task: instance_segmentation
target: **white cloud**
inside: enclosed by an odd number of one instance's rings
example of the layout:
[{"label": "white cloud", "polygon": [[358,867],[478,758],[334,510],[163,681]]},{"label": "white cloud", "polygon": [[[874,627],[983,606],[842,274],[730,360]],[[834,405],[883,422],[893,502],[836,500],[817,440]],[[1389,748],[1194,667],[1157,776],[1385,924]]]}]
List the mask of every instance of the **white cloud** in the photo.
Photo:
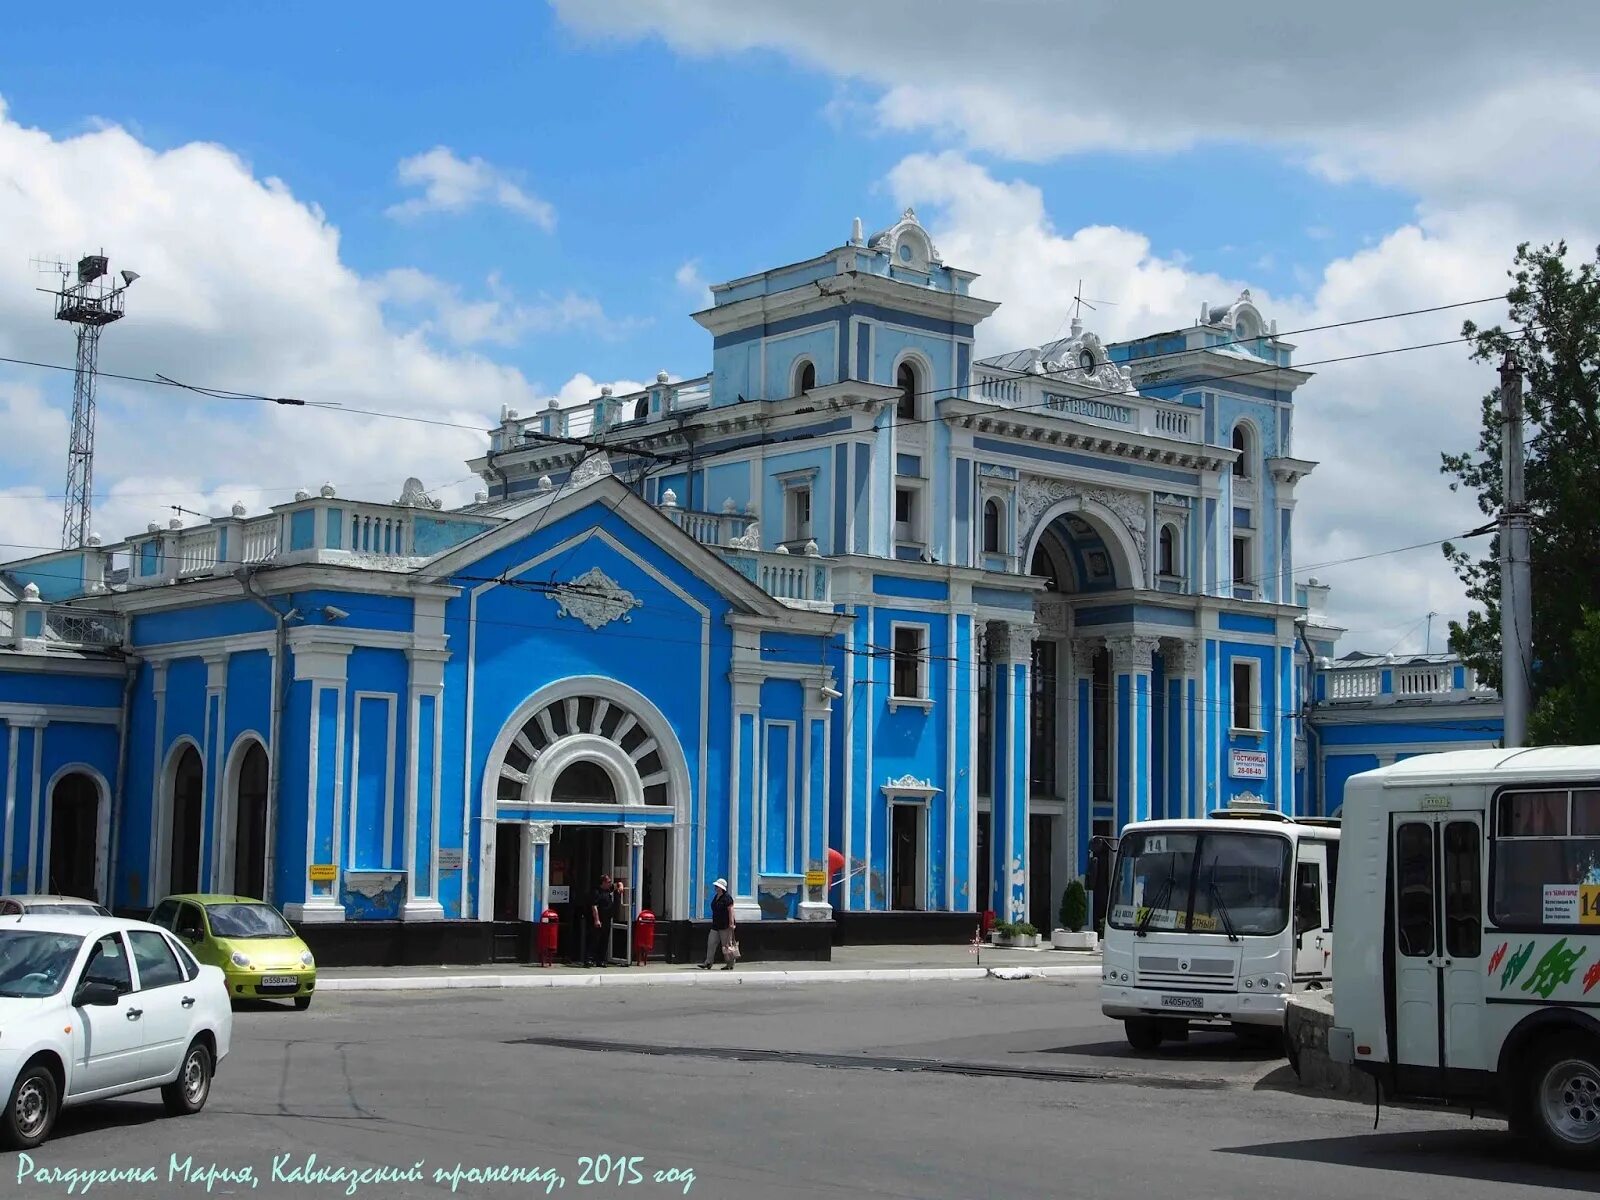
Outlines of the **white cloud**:
[{"label": "white cloud", "polygon": [[1216,142],[1267,144],[1305,157],[1326,172],[1362,175],[1441,200],[1470,200],[1485,192],[1514,196],[1531,211],[1558,216],[1564,203],[1592,195],[1600,176],[1600,82],[1592,67],[1592,49],[1600,40],[1600,5],[1541,0],[1511,5],[1484,0],[1347,0],[1339,5],[1287,4],[1245,20],[1198,20],[1189,0],[1143,0],[1133,20],[1124,0],[1012,0],[976,11],[969,0],[808,0],[554,0],[569,25],[601,36],[659,36],[683,52],[700,55],[774,49],[818,71],[876,91],[875,118],[885,129],[934,132],[1016,160],[1041,161],[1077,151],[1149,152]]},{"label": "white cloud", "polygon": [[390,312],[398,314],[423,314],[415,328],[418,332],[441,335],[456,346],[469,346],[487,343],[513,347],[528,335],[581,328],[604,337],[614,337],[641,324],[638,320],[609,318],[598,300],[571,292],[558,296],[543,296],[531,303],[520,300],[495,272],[486,279],[484,297],[466,298],[458,286],[414,268],[398,268],[388,271],[375,282],[375,290]]},{"label": "white cloud", "polygon": [[[450,423],[444,426],[380,419],[329,409],[207,399],[189,392],[102,379],[99,391],[94,526],[109,542],[171,517],[170,504],[221,514],[237,498],[254,510],[331,479],[344,494],[392,500],[407,476],[453,486],[446,498],[462,501],[477,487],[465,468],[503,404],[527,410],[545,390],[512,369],[464,348],[442,348],[433,331],[399,324],[384,313],[384,281],[365,278],[341,261],[337,228],[281,181],[257,178],[239,158],[221,146],[195,143],[157,152],[114,125],[62,139],[16,123],[0,104],[0,222],[9,245],[68,255],[104,245],[115,269],[129,267],[143,274],[128,294],[127,317],[102,335],[101,370],[290,397]],[[59,537],[72,374],[0,366],[0,419],[6,422],[7,490],[0,502],[6,540],[53,545]],[[0,255],[0,355],[70,365],[74,353],[71,331],[53,317],[25,255]],[[547,322],[588,320],[584,302],[558,296]],[[500,312],[484,322],[536,324],[502,296]],[[470,319],[453,316],[464,341],[472,341]]]},{"label": "white cloud", "polygon": [[398,164],[398,177],[404,186],[424,189],[422,194],[393,205],[387,211],[390,216],[399,219],[409,219],[433,212],[461,213],[481,205],[497,206],[527,219],[547,231],[555,229],[556,211],[550,203],[527,191],[513,176],[477,156],[463,161],[447,146],[437,146],[429,150],[403,160]]},{"label": "white cloud", "polygon": [[687,294],[692,295],[701,308],[709,308],[713,303],[713,296],[708,282],[702,274],[699,259],[690,259],[680,265],[674,275],[675,282]]}]

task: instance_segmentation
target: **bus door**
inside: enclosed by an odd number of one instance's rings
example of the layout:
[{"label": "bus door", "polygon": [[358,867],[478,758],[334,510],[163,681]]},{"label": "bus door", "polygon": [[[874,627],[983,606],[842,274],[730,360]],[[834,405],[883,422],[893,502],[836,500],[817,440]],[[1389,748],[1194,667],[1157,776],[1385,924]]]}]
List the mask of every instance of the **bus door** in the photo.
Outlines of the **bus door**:
[{"label": "bus door", "polygon": [[1482,1035],[1484,993],[1483,882],[1483,827],[1480,813],[1403,813],[1393,816],[1391,847],[1394,1029],[1396,1065],[1439,1069],[1488,1069]]},{"label": "bus door", "polygon": [[1297,986],[1331,981],[1332,936],[1331,923],[1332,907],[1327,842],[1303,839],[1298,843],[1293,925],[1294,947],[1294,976]]}]

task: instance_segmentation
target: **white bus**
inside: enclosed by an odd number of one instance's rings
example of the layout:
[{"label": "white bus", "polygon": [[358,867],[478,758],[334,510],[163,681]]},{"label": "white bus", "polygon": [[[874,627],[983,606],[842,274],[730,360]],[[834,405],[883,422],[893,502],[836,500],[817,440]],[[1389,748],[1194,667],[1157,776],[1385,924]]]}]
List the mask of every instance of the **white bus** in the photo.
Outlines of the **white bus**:
[{"label": "white bus", "polygon": [[1292,992],[1331,984],[1333,898],[1338,866],[1339,831],[1335,823],[1291,820],[1264,808],[1218,811],[1206,819],[1141,821],[1126,826],[1120,839],[1107,912],[1101,992],[1103,1013],[1123,1022],[1129,1044],[1139,1050],[1154,1049],[1166,1038],[1182,1040],[1194,1024],[1228,1026],[1247,1040],[1279,1042],[1288,997]]},{"label": "white bus", "polygon": [[1337,903],[1335,1015],[1329,1054],[1373,1076],[1383,1095],[1493,1111],[1567,1161],[1600,1161],[1600,747],[1462,751],[1411,758],[1348,780],[1342,814],[1346,880]]}]

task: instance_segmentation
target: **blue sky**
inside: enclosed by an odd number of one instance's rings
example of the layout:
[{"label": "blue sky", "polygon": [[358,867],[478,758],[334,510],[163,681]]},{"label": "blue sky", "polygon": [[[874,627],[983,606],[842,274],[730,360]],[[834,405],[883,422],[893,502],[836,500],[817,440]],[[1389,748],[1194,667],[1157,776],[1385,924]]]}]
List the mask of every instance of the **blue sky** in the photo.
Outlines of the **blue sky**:
[{"label": "blue sky", "polygon": [[[1294,329],[1495,294],[1518,240],[1600,241],[1591,202],[1600,185],[1600,93],[1585,49],[1600,40],[1600,6],[1529,0],[1513,9],[1484,0],[1358,0],[1197,22],[1187,0],[1142,0],[1137,21],[1115,0],[556,0],[444,6],[407,3],[6,6],[0,26],[0,356],[70,360],[26,259],[99,247],[144,274],[101,365],[461,422],[458,432],[337,414],[275,411],[109,384],[102,391],[96,518],[113,539],[178,505],[201,513],[274,503],[325,478],[381,499],[414,474],[454,502],[472,495],[463,465],[500,409],[582,399],[603,384],[708,370],[709,338],[688,318],[710,283],[812,255],[844,241],[854,216],[876,229],[913,203],[950,262],[982,273],[976,290],[1003,305],[979,334],[986,352],[1054,337],[1078,287],[1104,304],[1090,322],[1112,339],[1181,324],[1247,286],[1281,328]],[[1448,349],[1328,367],[1300,392],[1294,452],[1322,464],[1300,489],[1298,560],[1331,564],[1475,525],[1473,505],[1442,486],[1437,454],[1473,444],[1478,401],[1493,374]],[[63,377],[0,367],[0,519],[21,543],[55,540],[69,390]],[[1322,569],[1337,617],[1378,632],[1465,609],[1458,583],[1434,552]],[[1301,362],[1454,336],[1465,314],[1454,312],[1297,337]]]},{"label": "blue sky", "polygon": [[[811,255],[843,240],[855,215],[875,229],[897,215],[881,181],[896,161],[941,140],[876,129],[853,88],[764,49],[710,61],[676,55],[657,38],[625,43],[576,33],[540,4],[439,6],[423,4],[275,4],[220,3],[203,8],[165,3],[96,11],[12,10],[0,52],[0,84],[15,120],[65,137],[105,120],[125,127],[154,149],[212,140],[242,156],[259,177],[281,177],[299,199],[319,205],[342,234],[342,258],[364,274],[410,265],[474,291],[495,271],[521,294],[578,292],[595,297],[623,328],[598,342],[590,330],[543,333],[500,355],[552,387],[572,374],[640,377],[664,366],[683,375],[706,369],[707,341],[686,315],[693,306],[673,276],[691,258],[711,282]],[[1281,156],[1237,142],[1181,153],[1087,154],[1014,171],[1043,189],[1058,225],[1117,224],[1142,231],[1156,254],[1285,293],[1305,290],[1327,259],[1359,249],[1409,217],[1414,198],[1360,181],[1332,187]],[[488,209],[397,223],[384,212],[407,195],[396,180],[396,163],[439,144],[517,175],[527,190],[555,206],[556,228],[547,234],[513,213]],[[1088,280],[1085,294],[1117,300],[1115,280]],[[62,70],[74,46],[83,49],[91,70]]]}]

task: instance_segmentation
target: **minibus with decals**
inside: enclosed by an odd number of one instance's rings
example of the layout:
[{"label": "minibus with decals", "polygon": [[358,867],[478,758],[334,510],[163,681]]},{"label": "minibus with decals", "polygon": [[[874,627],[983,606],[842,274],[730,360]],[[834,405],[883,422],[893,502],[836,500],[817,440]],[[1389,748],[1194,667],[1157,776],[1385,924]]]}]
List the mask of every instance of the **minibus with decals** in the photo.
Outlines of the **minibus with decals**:
[{"label": "minibus with decals", "polygon": [[1136,822],[1124,827],[1113,872],[1106,922],[1101,990],[1102,1012],[1123,1022],[1128,1043],[1137,1050],[1154,1050],[1164,1039],[1184,1040],[1193,1026],[1230,1029],[1246,1041],[1280,1045],[1287,1000],[1292,993],[1331,984],[1332,916],[1339,859],[1339,829],[1334,821],[1292,820],[1261,804],[1218,810],[1206,818]]},{"label": "minibus with decals", "polygon": [[1600,746],[1457,751],[1409,758],[1348,780],[1341,814],[1345,879],[1336,903],[1333,1010],[1329,1055],[1374,1077],[1383,1097],[1499,1113],[1518,1131],[1566,1162],[1600,1162]]}]

